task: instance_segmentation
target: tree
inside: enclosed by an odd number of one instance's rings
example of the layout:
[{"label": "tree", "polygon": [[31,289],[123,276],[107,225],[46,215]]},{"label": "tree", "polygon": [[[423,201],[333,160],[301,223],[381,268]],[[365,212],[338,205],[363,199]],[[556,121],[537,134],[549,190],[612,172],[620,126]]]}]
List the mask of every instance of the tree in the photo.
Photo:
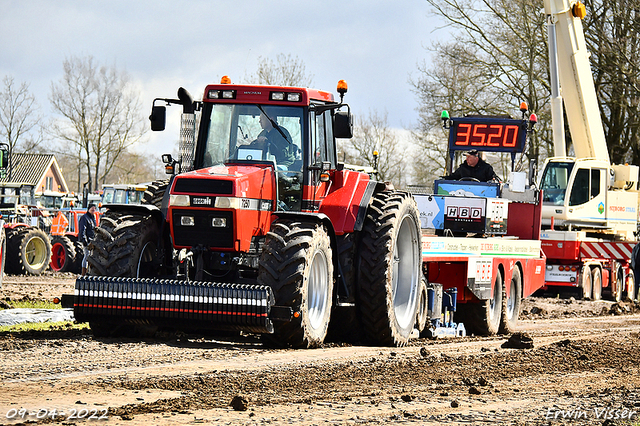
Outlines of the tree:
[{"label": "tree", "polygon": [[469,114],[510,115],[519,118],[518,107],[523,100],[528,104],[530,111],[536,112],[539,118],[537,133],[530,139],[524,155],[518,159],[517,170],[527,169],[527,160],[544,157],[551,153],[552,143],[550,136],[549,83],[545,16],[540,12],[542,5],[539,0],[519,0],[515,2],[503,0],[447,0],[443,1],[427,0],[436,14],[441,16],[454,31],[454,41],[433,44],[431,51],[435,59],[430,67],[423,63],[418,66],[418,77],[410,79],[418,98],[419,123],[413,137],[424,153],[415,163],[417,169],[422,171],[422,182],[426,183],[442,171],[446,160],[442,159],[446,150],[446,136],[442,137],[433,129],[440,124],[440,112],[447,109],[452,117]]},{"label": "tree", "polygon": [[607,144],[612,162],[638,164],[640,160],[640,27],[640,0],[600,0],[593,2],[587,2],[587,15],[584,22],[586,43],[591,54],[590,60]]},{"label": "tree", "polygon": [[406,183],[404,146],[402,147],[396,134],[387,124],[387,113],[381,114],[374,110],[359,123],[354,126],[354,138],[343,140],[342,145],[342,159],[347,163],[363,166],[376,167],[376,161],[373,153],[378,151],[377,168],[380,181],[389,181],[397,185],[402,185]]},{"label": "tree", "polygon": [[[546,21],[541,0],[447,0],[443,1],[427,0],[437,15],[441,16],[454,31],[455,42],[434,44],[432,51],[437,59],[432,67],[419,66],[419,77],[412,81],[422,111],[430,111],[429,115],[422,114],[417,131],[423,141],[428,139],[427,133],[439,121],[436,115],[443,109],[453,110],[457,114],[488,114],[509,112],[523,99],[540,120],[536,131],[526,149],[526,160],[542,160],[553,152],[549,101],[550,93]],[[609,150],[613,162],[640,161],[640,109],[639,70],[640,62],[640,0],[598,0],[588,3],[588,15],[583,25],[591,57],[592,71]],[[568,146],[571,142],[571,134],[565,131]],[[520,157],[519,166],[525,168],[525,159]]]},{"label": "tree", "polygon": [[37,150],[43,139],[41,124],[42,118],[35,98],[29,91],[29,85],[24,82],[17,85],[13,77],[5,76],[2,81],[3,83],[3,88],[0,92],[0,141],[9,144],[10,152],[27,153],[32,153]]},{"label": "tree", "polygon": [[281,53],[276,56],[276,61],[262,56],[258,57],[258,68],[256,74],[249,76],[247,81],[257,84],[272,85],[306,87],[311,87],[313,80],[313,75],[307,75],[304,62],[297,57],[292,57],[291,54],[286,55]]},{"label": "tree", "polygon": [[73,158],[78,167],[78,191],[81,191],[81,181],[86,177],[90,191],[101,183],[105,184],[110,174],[128,148],[141,141],[146,131],[145,121],[140,111],[141,107],[138,95],[125,72],[118,71],[115,67],[99,66],[91,56],[84,58],[71,57],[63,62],[64,75],[60,81],[52,84],[49,99],[55,112],[63,116],[51,126],[51,133],[67,147],[66,153]]}]

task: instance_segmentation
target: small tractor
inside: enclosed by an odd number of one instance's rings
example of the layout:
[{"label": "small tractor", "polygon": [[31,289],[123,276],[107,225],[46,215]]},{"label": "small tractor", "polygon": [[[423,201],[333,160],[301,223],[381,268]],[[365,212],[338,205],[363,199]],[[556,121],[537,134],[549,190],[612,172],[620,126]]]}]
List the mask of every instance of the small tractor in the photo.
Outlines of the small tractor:
[{"label": "small tractor", "polygon": [[24,274],[39,275],[47,269],[51,255],[51,245],[48,235],[39,227],[46,223],[45,217],[41,216],[43,212],[35,208],[34,193],[34,186],[26,183],[0,183],[0,211],[3,221],[3,225],[6,235],[7,253],[6,258],[6,272],[13,274]]},{"label": "small tractor", "polygon": [[73,304],[76,321],[88,321],[95,335],[115,335],[169,328],[192,332],[204,330],[232,330],[259,333],[267,345],[303,348],[320,346],[329,333],[383,345],[405,345],[416,325],[422,281],[420,216],[414,199],[406,192],[397,191],[361,171],[350,170],[337,161],[336,138],[352,138],[352,116],[349,106],[342,101],[348,85],[339,81],[340,103],[329,92],[297,87],[233,85],[225,77],[220,84],[207,85],[202,101],[196,101],[181,87],[177,99],[155,99],[150,117],[152,130],[164,130],[167,104],[182,104],[180,159],[162,155],[170,180],[149,184],[143,205],[108,205],[90,247],[89,274],[77,280]]}]

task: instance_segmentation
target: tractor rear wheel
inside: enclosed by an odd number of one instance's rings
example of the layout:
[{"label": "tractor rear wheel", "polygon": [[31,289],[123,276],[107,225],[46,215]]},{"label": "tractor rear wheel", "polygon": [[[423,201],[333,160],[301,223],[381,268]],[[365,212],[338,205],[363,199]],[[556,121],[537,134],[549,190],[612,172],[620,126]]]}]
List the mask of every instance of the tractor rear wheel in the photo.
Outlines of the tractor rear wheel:
[{"label": "tractor rear wheel", "polygon": [[143,204],[149,204],[154,205],[159,208],[161,208],[163,198],[169,183],[169,179],[164,179],[155,181],[148,185],[147,190],[145,190],[142,201]]},{"label": "tractor rear wheel", "polygon": [[160,236],[159,226],[157,222],[151,215],[141,214],[126,214],[108,211],[101,217],[100,226],[96,228],[95,237],[89,244],[88,269],[89,275],[94,275],[118,277],[134,277],[143,278],[155,276],[159,266],[159,257],[157,252]]},{"label": "tractor rear wheel", "polygon": [[333,298],[333,264],[330,238],[324,226],[314,222],[299,222],[288,220],[278,220],[272,224],[271,229],[266,238],[259,264],[258,283],[273,288],[276,305],[291,307],[293,314],[291,321],[276,325],[274,334],[266,334],[261,337],[269,345],[303,348],[316,347],[323,343],[327,333]]},{"label": "tractor rear wheel", "polygon": [[58,272],[63,272],[72,271],[76,260],[76,250],[74,245],[70,239],[66,236],[56,235],[51,239],[52,253],[50,266],[53,271]]},{"label": "tractor rear wheel", "polygon": [[359,275],[358,280],[357,303],[362,321],[364,334],[368,341],[374,344],[400,346],[407,343],[414,327],[418,305],[421,276],[420,270],[421,260],[421,237],[419,213],[414,199],[407,193],[394,191],[374,194],[369,205],[363,228],[358,260]]},{"label": "tractor rear wheel", "polygon": [[15,232],[11,232],[11,237],[8,241],[7,250],[9,254],[7,265],[8,272],[15,274],[25,274],[38,275],[42,273],[49,265],[51,257],[51,244],[47,235],[41,230],[37,228],[26,227],[22,227]]}]

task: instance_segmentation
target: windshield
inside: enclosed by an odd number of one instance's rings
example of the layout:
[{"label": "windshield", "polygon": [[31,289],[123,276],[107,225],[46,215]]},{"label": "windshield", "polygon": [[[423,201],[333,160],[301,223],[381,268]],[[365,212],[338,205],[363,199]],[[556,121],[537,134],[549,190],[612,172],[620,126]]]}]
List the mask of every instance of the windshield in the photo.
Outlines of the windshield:
[{"label": "windshield", "polygon": [[550,203],[554,205],[564,205],[565,196],[568,182],[574,163],[570,162],[549,162],[545,170],[542,178],[540,187],[543,191],[543,202]]},{"label": "windshield", "polygon": [[237,160],[246,161],[265,160],[274,162],[280,170],[302,171],[302,125],[303,109],[298,107],[234,104],[214,104],[205,109],[202,119],[203,123],[209,122],[205,145],[203,166],[207,167]]}]

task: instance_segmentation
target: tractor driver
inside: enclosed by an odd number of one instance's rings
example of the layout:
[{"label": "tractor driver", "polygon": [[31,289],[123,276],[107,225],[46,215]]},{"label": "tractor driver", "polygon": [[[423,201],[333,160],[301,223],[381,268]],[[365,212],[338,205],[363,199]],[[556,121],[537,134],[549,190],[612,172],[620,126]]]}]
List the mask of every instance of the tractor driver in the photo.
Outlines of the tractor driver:
[{"label": "tractor driver", "polygon": [[465,153],[466,157],[465,161],[451,174],[443,177],[443,179],[452,180],[458,180],[468,178],[477,180],[481,182],[487,182],[498,178],[493,169],[492,166],[479,157],[478,150],[473,149]]},{"label": "tractor driver", "polygon": [[260,124],[263,129],[256,139],[247,146],[249,147],[262,150],[264,152],[268,152],[274,156],[278,165],[290,166],[295,160],[294,147],[290,133],[283,127],[278,127],[286,137],[286,140],[279,131],[274,127],[269,118],[265,114],[260,114]]}]

